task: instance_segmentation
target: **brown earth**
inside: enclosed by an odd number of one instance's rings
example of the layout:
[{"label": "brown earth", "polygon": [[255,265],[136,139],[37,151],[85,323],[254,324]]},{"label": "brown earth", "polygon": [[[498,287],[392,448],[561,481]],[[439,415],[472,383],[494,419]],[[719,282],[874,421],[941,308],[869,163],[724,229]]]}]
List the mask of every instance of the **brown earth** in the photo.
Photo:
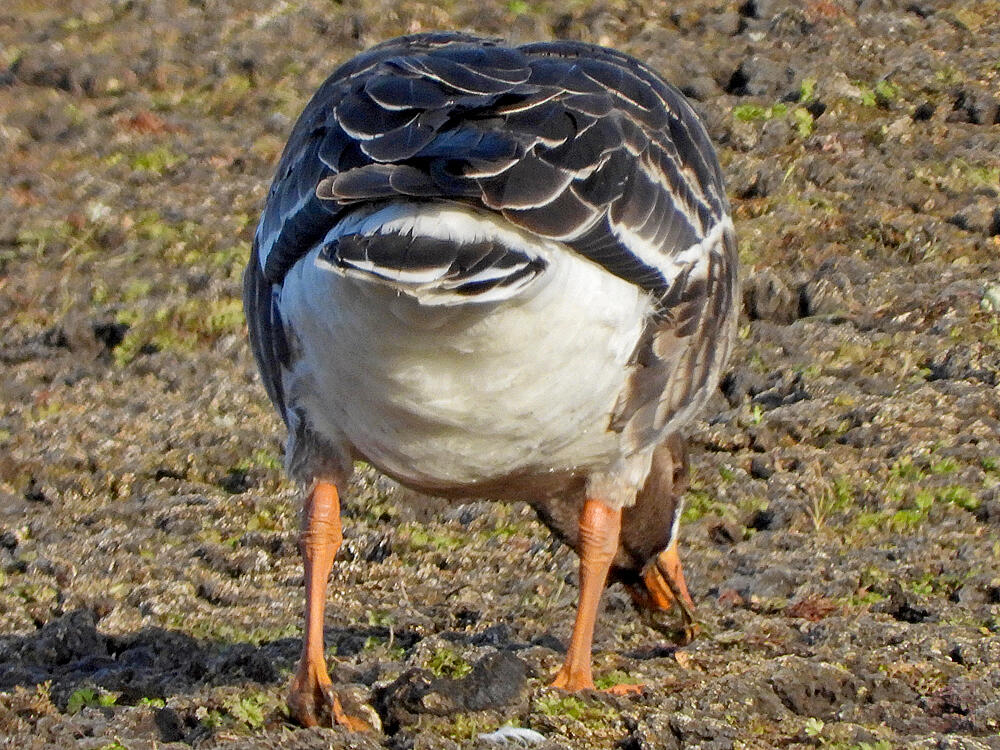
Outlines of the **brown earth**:
[{"label": "brown earth", "polygon": [[[534,729],[551,748],[1000,748],[1000,3],[990,0],[905,2],[840,0],[716,2],[425,2],[270,0],[11,0],[0,7],[0,363],[0,746],[15,748],[445,748],[490,746],[478,737],[508,723]],[[380,713],[387,733],[361,737],[289,724],[282,698],[299,646],[302,582],[295,541],[299,495],[281,473],[281,433],[247,352],[239,298],[241,270],[276,158],[300,107],[335,65],[373,43],[403,32],[456,27],[523,41],[564,36],[613,45],[648,61],[691,96],[720,148],[741,240],[746,298],[739,348],[705,419],[692,427],[693,477],[683,529],[683,556],[703,623],[702,638],[681,649],[671,641],[672,619],[652,623],[637,615],[620,589],[608,591],[594,658],[601,684],[645,681],[640,697],[567,696],[544,687],[560,661],[575,602],[575,560],[519,505],[449,504],[416,496],[364,469],[344,510],[347,541],[334,571],[326,633],[337,683]]]}]

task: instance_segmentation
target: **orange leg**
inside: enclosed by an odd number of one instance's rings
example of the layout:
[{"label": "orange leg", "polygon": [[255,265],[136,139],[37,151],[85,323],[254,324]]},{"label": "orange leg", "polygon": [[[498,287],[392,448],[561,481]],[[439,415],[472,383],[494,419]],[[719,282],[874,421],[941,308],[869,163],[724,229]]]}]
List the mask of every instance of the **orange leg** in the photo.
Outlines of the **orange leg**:
[{"label": "orange leg", "polygon": [[612,560],[617,550],[621,524],[621,510],[613,510],[599,501],[587,499],[579,520],[580,592],[575,623],[565,662],[550,686],[573,691],[594,688],[591,665],[592,642],[597,612]]},{"label": "orange leg", "polygon": [[677,548],[677,543],[675,539],[672,544],[660,553],[654,565],[650,566],[644,577],[647,589],[654,604],[658,609],[667,610],[676,602],[681,610],[684,632],[685,643],[689,643],[697,634],[698,630],[695,620],[695,606],[686,585]]},{"label": "orange leg", "polygon": [[300,551],[304,560],[306,597],[303,648],[298,667],[291,683],[287,700],[291,715],[304,726],[317,726],[327,713],[331,720],[354,731],[365,731],[371,729],[364,720],[345,714],[332,685],[324,658],[323,630],[327,581],[334,560],[342,541],[339,496],[334,484],[320,481],[306,500],[303,527],[300,538]]}]

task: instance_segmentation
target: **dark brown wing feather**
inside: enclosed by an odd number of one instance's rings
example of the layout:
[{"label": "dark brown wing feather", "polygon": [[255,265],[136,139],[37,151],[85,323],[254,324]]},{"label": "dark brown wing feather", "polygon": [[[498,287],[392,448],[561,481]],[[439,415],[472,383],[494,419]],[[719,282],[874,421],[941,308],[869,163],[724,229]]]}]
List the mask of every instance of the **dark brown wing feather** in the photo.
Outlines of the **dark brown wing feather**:
[{"label": "dark brown wing feather", "polygon": [[[514,48],[464,35],[435,34],[400,38],[375,48],[341,67],[318,91],[297,124],[282,157],[257,236],[265,277],[277,284],[290,266],[356,202],[408,198],[459,200],[502,213],[514,223],[545,237],[559,239],[600,265],[660,297],[669,291],[670,256],[700,241],[727,212],[718,166],[706,134],[682,95],[633,58],[603,48],[568,42],[535,44]],[[634,239],[655,250],[636,251]],[[624,238],[621,227],[635,234]],[[322,199],[315,195],[322,181]]]},{"label": "dark brown wing feather", "polygon": [[291,353],[274,297],[274,286],[266,280],[257,257],[257,250],[254,246],[243,279],[243,303],[248,326],[250,343],[268,395],[287,425],[288,418],[281,378],[282,369],[289,369],[291,364]]}]

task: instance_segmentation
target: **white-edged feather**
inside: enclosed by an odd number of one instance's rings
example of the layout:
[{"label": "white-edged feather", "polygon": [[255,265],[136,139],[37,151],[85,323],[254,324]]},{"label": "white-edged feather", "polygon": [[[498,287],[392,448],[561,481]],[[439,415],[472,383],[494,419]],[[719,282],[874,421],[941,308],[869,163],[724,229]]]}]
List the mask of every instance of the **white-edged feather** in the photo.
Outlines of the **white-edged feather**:
[{"label": "white-edged feather", "polygon": [[657,263],[657,268],[663,276],[667,287],[673,279],[687,267],[692,266],[688,279],[706,279],[709,265],[709,251],[718,245],[721,237],[728,227],[731,231],[733,224],[728,216],[713,226],[702,240],[679,252],[669,255],[664,254],[660,246],[650,242],[636,233],[627,225],[610,222],[610,226],[621,242],[627,246],[630,252],[647,264]]},{"label": "white-edged feather", "polygon": [[302,210],[307,203],[313,198],[313,194],[307,194],[301,198],[288,210],[282,213],[280,220],[274,225],[279,231],[273,231],[265,236],[264,232],[265,224],[264,220],[259,223],[255,232],[255,239],[258,249],[258,258],[261,269],[266,268],[266,262],[280,231],[280,228],[289,217],[294,215]]},{"label": "white-edged feather", "polygon": [[[405,269],[384,266],[369,260],[352,260],[346,267],[334,264],[319,256],[316,263],[340,275],[370,281],[381,279],[398,291],[408,295],[427,305],[446,306],[491,303],[517,296],[536,280],[535,274],[519,275],[532,260],[566,253],[566,249],[513,227],[501,217],[451,204],[428,205],[402,202],[396,202],[371,211],[352,214],[336,225],[325,237],[322,244],[326,245],[348,235],[374,237],[380,234],[418,235],[451,243],[470,244],[493,240],[513,249],[526,258],[525,262],[502,267],[486,266],[475,274],[454,279],[449,276],[451,265],[450,259],[437,267]],[[500,284],[472,295],[456,294],[457,287],[501,280],[506,277],[514,278],[512,283]]]}]

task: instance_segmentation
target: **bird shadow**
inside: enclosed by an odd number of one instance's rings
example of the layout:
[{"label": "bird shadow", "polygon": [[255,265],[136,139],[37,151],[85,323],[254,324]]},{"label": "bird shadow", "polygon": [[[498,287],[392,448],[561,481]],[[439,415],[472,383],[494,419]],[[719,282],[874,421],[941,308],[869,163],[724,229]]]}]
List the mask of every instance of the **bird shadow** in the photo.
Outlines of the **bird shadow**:
[{"label": "bird shadow", "polygon": [[[57,617],[29,635],[0,635],[0,736],[4,731],[4,704],[19,714],[27,704],[17,691],[43,685],[49,701],[60,713],[73,713],[73,695],[79,691],[94,691],[93,695],[114,694],[116,708],[144,705],[149,707],[146,731],[165,742],[202,740],[209,733],[194,712],[162,708],[164,700],[179,696],[193,696],[208,687],[258,685],[264,688],[284,685],[299,658],[302,639],[290,637],[255,643],[203,640],[175,630],[152,626],[121,635],[104,634],[97,628],[98,618],[90,609],[76,609]],[[475,634],[444,631],[439,635],[451,640],[492,647],[492,663],[476,666],[468,680],[434,680],[427,670],[411,669],[379,693],[382,718],[396,727],[408,711],[424,711],[396,699],[414,693],[419,688],[432,689],[451,700],[456,711],[487,697],[498,705],[505,704],[523,688],[527,667],[512,653],[533,644],[518,642],[509,627],[500,623]],[[391,643],[408,652],[424,637],[418,631],[375,626],[324,629],[326,644],[340,656],[349,657],[364,651],[373,639]],[[334,684],[353,683],[373,687],[381,675],[377,661],[365,669],[334,661],[330,666]],[[548,635],[536,641],[561,650],[563,646]],[[497,694],[498,677],[514,686]],[[268,720],[278,727],[288,719],[277,714]]]},{"label": "bird shadow", "polygon": [[[119,636],[100,633],[94,613],[87,609],[75,609],[60,616],[28,635],[0,636],[0,692],[48,684],[49,700],[63,712],[72,693],[84,687],[116,693],[118,705],[129,705],[144,701],[197,692],[200,688],[253,682],[263,685],[281,684],[298,659],[302,640],[290,637],[255,644],[243,642],[223,642],[198,639],[179,631],[152,626]],[[325,629],[326,643],[347,657],[362,651],[372,638],[385,640],[391,636],[388,628],[379,626]],[[421,638],[414,632],[404,630],[391,633],[395,643],[408,650]],[[372,682],[377,676],[354,672],[342,675],[343,681]]]}]

